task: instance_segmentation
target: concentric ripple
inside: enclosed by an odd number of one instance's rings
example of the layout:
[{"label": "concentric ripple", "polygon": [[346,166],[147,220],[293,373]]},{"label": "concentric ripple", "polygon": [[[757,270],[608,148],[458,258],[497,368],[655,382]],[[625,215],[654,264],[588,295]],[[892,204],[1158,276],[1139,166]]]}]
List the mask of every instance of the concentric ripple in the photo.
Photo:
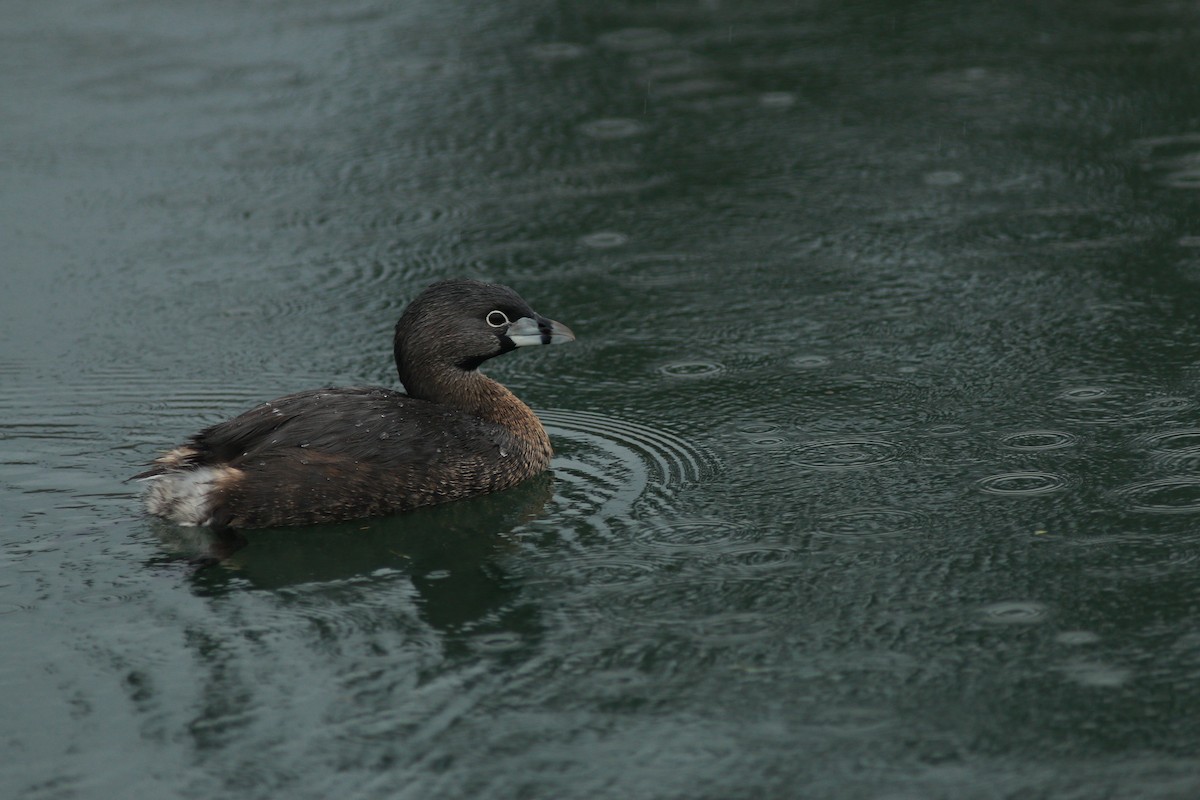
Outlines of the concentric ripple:
[{"label": "concentric ripple", "polygon": [[1133,511],[1157,514],[1187,514],[1200,513],[1200,477],[1186,476],[1176,476],[1132,484],[1119,489],[1115,492]]},{"label": "concentric ripple", "polygon": [[1002,437],[1000,443],[1004,448],[1020,451],[1042,451],[1062,449],[1074,446],[1078,442],[1078,438],[1072,434],[1065,432],[1049,430],[1031,430],[1012,433]]},{"label": "concentric ripple", "polygon": [[1006,601],[990,604],[980,609],[980,614],[984,621],[995,624],[1015,624],[1019,625],[1034,624],[1041,622],[1048,616],[1048,608],[1043,604],[1032,601]]},{"label": "concentric ripple", "polygon": [[649,542],[653,547],[674,549],[679,548],[691,550],[724,546],[743,537],[742,527],[730,521],[715,519],[700,519],[696,520],[683,520],[656,525],[648,531]]},{"label": "concentric ripple", "polygon": [[779,434],[767,434],[747,438],[743,445],[750,449],[768,451],[776,451],[784,449],[788,447],[790,443],[788,438]]},{"label": "concentric ripple", "polygon": [[1200,460],[1200,428],[1186,428],[1165,431],[1140,437],[1136,442],[1149,450],[1156,459],[1182,467]]},{"label": "concentric ripple", "polygon": [[780,427],[774,423],[765,421],[746,421],[737,425],[736,429],[739,433],[750,436],[755,436],[769,434],[779,431]]},{"label": "concentric ripple", "polygon": [[988,494],[1003,496],[1036,496],[1048,494],[1063,490],[1068,486],[1068,479],[1055,473],[1035,471],[1022,471],[996,474],[981,479],[976,483],[979,489]]},{"label": "concentric ripple", "polygon": [[1187,411],[1195,408],[1196,404],[1194,400],[1188,397],[1176,396],[1161,396],[1142,401],[1135,408],[1135,413],[1141,416],[1156,415],[1164,415]]},{"label": "concentric ripple", "polygon": [[1188,397],[1168,395],[1147,396],[1145,388],[1099,385],[1085,385],[1068,388],[1060,392],[1055,399],[1066,405],[1062,419],[1069,422],[1089,424],[1114,425],[1176,414],[1195,408],[1195,401]]},{"label": "concentric ripple", "polygon": [[831,363],[831,359],[827,356],[816,354],[807,354],[793,357],[791,361],[792,365],[801,369],[814,369],[827,366]]},{"label": "concentric ripple", "polygon": [[1083,386],[1066,389],[1057,396],[1061,399],[1074,402],[1089,402],[1109,396],[1114,393],[1111,389],[1099,386]]},{"label": "concentric ripple", "polygon": [[1165,431],[1141,437],[1140,442],[1153,451],[1171,453],[1200,449],[1200,428],[1186,428]]},{"label": "concentric ripple", "polygon": [[848,437],[809,442],[801,445],[794,449],[789,460],[794,465],[806,468],[820,470],[839,470],[856,469],[876,466],[896,461],[900,456],[900,448],[896,444],[882,439]]},{"label": "concentric ripple", "polygon": [[572,513],[589,515],[601,521],[628,517],[636,504],[650,503],[660,511],[671,509],[673,495],[682,488],[710,476],[716,471],[717,461],[712,455],[684,438],[660,428],[588,412],[550,410],[539,412],[539,416],[555,443],[558,452],[553,463],[554,472],[559,481],[558,493],[568,500]]},{"label": "concentric ripple", "polygon": [[585,246],[597,249],[606,249],[618,247],[628,242],[629,236],[623,233],[614,231],[598,231],[581,237],[579,241]]},{"label": "concentric ripple", "polygon": [[740,447],[756,450],[781,450],[787,448],[791,442],[778,425],[764,421],[745,421],[735,426],[735,431]]},{"label": "concentric ripple", "polygon": [[717,362],[702,360],[686,360],[666,364],[659,367],[659,371],[663,374],[673,378],[681,378],[688,379],[712,377],[724,371],[725,367]]}]

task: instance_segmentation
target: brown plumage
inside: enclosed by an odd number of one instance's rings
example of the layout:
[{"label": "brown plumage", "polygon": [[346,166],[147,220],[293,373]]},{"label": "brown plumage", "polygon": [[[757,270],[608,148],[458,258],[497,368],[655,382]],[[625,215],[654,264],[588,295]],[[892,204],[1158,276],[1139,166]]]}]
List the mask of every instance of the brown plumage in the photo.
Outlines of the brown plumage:
[{"label": "brown plumage", "polygon": [[548,468],[552,450],[547,434],[532,410],[502,385],[476,370],[486,360],[521,346],[572,341],[575,336],[566,326],[538,315],[513,289],[459,278],[431,285],[409,305],[397,323],[394,344],[397,369],[407,393],[379,387],[334,388],[304,391],[267,402],[235,418],[204,429],[158,459],[135,479],[147,482],[146,505],[149,512],[184,525],[249,528],[304,524],[389,514],[511,487]]}]

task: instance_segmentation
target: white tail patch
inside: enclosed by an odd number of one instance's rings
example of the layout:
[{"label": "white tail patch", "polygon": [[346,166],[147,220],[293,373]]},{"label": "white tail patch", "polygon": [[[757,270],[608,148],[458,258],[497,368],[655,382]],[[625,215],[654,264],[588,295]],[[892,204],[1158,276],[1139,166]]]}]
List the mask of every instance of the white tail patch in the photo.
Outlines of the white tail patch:
[{"label": "white tail patch", "polygon": [[196,455],[196,450],[187,446],[181,446],[169,451],[155,459],[154,463],[164,468],[175,468],[183,466],[188,459]]},{"label": "white tail patch", "polygon": [[241,471],[231,467],[199,467],[194,469],[168,471],[143,479],[146,484],[144,500],[148,512],[185,526],[210,525],[217,491],[229,483],[242,477]]}]

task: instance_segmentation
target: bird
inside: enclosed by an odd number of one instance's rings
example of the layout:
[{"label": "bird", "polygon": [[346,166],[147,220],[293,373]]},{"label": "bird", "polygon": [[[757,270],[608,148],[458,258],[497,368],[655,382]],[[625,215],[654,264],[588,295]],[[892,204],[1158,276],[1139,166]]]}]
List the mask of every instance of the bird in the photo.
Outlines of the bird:
[{"label": "bird", "polygon": [[405,391],[375,386],[312,389],[280,397],[204,429],[148,464],[150,468],[128,479],[145,483],[143,498],[148,513],[180,525],[232,530],[305,525],[394,514],[513,487],[548,468],[552,454],[550,439],[534,411],[503,385],[478,370],[489,359],[522,347],[575,341],[570,327],[540,315],[511,287],[458,277],[429,285],[406,307],[396,325],[393,346],[397,372]]}]

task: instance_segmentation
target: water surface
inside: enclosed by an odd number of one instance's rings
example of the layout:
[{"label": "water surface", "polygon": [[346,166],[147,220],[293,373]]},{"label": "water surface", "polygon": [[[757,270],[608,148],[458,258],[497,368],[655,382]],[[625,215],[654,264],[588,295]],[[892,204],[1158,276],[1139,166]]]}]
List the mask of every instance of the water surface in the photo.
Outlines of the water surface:
[{"label": "water surface", "polygon": [[[189,4],[71,1],[6,8],[0,45],[0,601],[0,793],[7,797],[819,798],[1190,797],[1198,790],[1200,479],[1200,227],[1198,12],[1186,4],[737,3],[353,3]],[[279,394],[325,384],[393,383],[389,331],[404,304],[430,281],[458,274],[506,282],[579,335],[573,346],[507,356],[489,369],[541,412],[558,450],[551,475],[506,493],[391,519],[221,537],[146,520],[123,477],[188,433]]]}]

